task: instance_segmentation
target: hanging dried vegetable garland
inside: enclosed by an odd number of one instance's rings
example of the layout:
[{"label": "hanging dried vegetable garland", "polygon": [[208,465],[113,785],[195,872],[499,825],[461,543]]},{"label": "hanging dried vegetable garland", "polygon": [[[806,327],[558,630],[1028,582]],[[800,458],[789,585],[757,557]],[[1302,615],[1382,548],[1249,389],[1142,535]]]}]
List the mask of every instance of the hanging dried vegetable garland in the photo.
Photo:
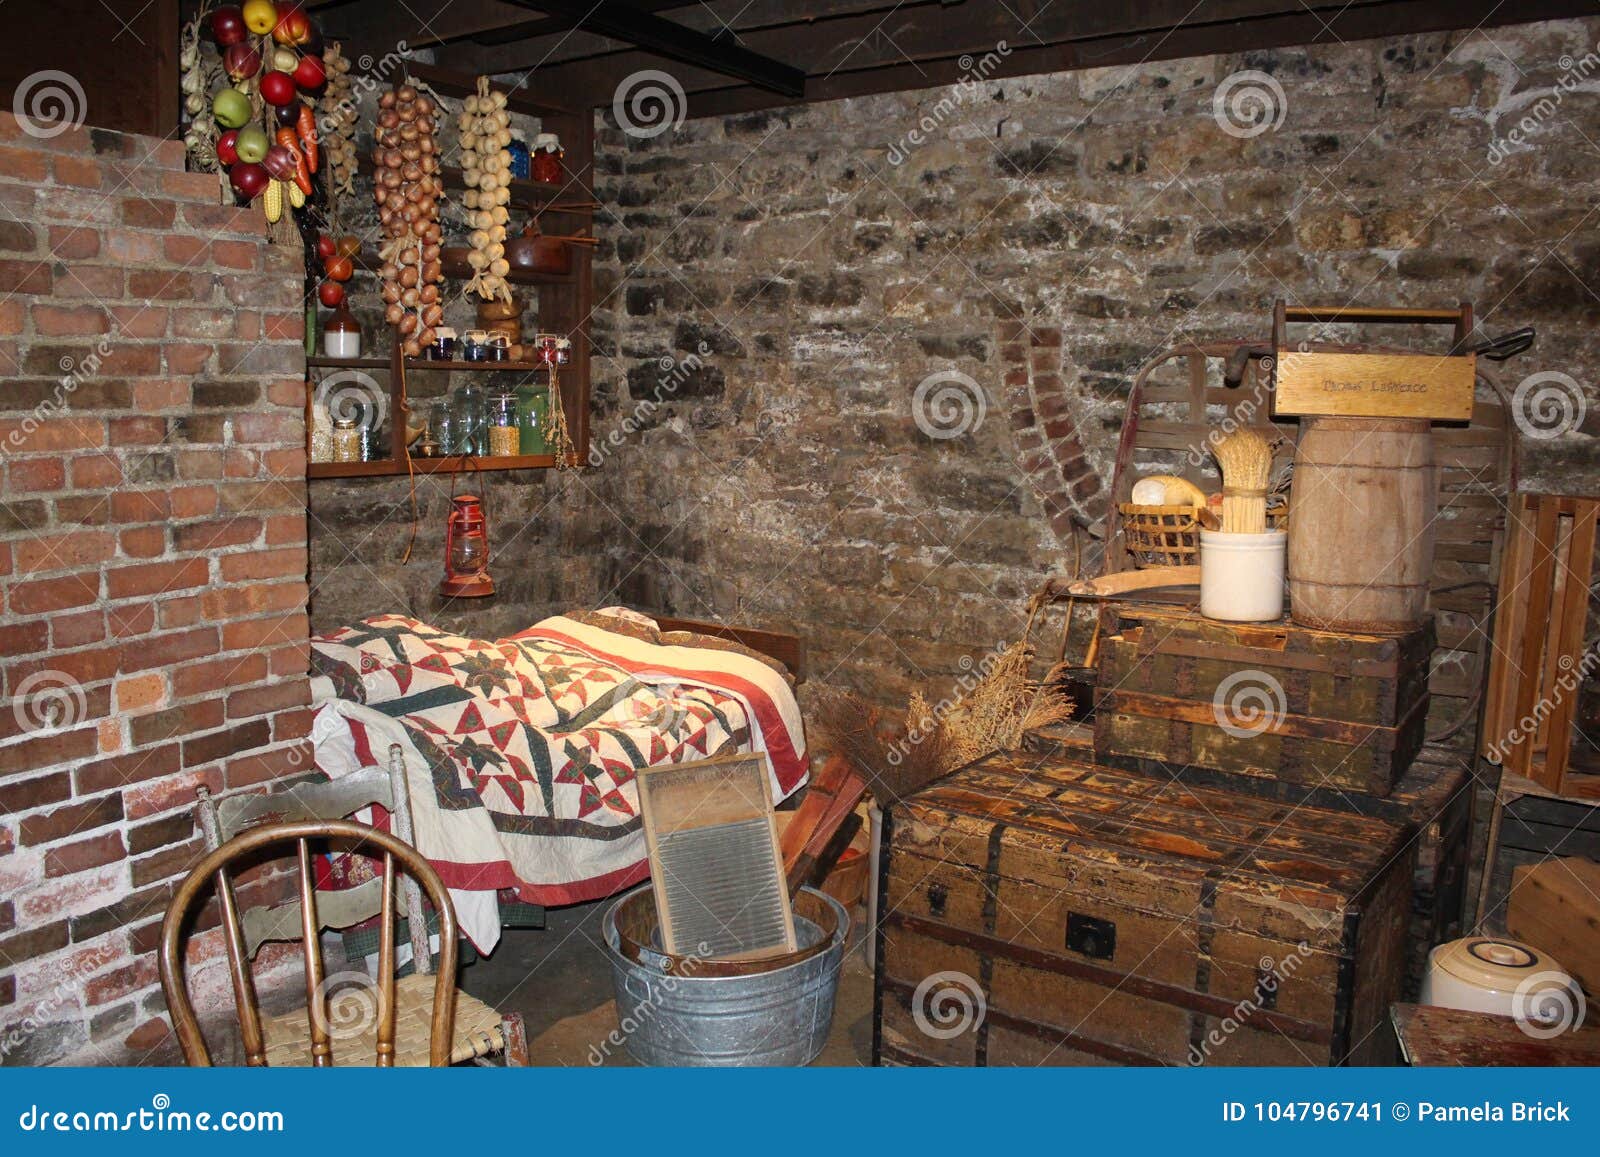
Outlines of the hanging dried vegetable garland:
[{"label": "hanging dried vegetable garland", "polygon": [[443,190],[435,139],[437,103],[407,83],[382,96],[375,138],[375,196],[386,241],[380,249],[382,290],[387,322],[396,328],[405,357],[418,357],[424,345],[431,344],[443,315],[439,288],[443,281],[439,203]]},{"label": "hanging dried vegetable garland", "polygon": [[351,62],[343,53],[338,43],[328,45],[324,58],[328,81],[319,103],[319,127],[322,149],[328,163],[327,193],[332,217],[337,218],[337,207],[340,196],[354,192],[357,167],[357,155],[355,141],[355,122],[359,113],[350,76]]},{"label": "hanging dried vegetable garland", "polygon": [[458,120],[465,190],[463,197],[470,226],[468,262],[474,274],[466,289],[486,300],[500,299],[509,303],[513,297],[506,279],[510,268],[505,252],[512,161],[508,148],[511,141],[510,122],[505,92],[492,91],[487,76],[477,78],[477,95],[466,97]]}]

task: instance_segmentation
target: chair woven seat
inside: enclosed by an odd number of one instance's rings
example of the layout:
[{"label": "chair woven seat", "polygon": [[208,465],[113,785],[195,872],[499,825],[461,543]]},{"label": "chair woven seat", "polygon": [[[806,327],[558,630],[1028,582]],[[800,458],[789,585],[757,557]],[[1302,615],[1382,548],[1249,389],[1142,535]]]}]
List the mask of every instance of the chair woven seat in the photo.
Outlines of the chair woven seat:
[{"label": "chair woven seat", "polygon": [[[334,1066],[373,1066],[375,1054],[378,1016],[378,989],[364,986],[352,992],[343,1008],[354,1013],[347,1018],[341,1015],[341,994],[335,991],[330,997],[329,1027]],[[413,974],[396,980],[396,1067],[426,1067],[429,1062],[430,1025],[435,976]],[[504,1051],[505,1041],[501,1013],[466,993],[457,990],[451,1064],[458,1064]],[[310,1064],[310,1024],[304,1008],[289,1013],[262,1019],[269,1067],[304,1067]]]}]

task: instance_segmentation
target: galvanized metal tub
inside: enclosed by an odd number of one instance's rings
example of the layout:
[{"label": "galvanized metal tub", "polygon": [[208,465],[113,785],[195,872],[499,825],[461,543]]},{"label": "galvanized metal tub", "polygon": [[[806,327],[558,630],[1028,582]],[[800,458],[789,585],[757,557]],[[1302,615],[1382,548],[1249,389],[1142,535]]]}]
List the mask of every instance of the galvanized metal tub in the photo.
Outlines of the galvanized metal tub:
[{"label": "galvanized metal tub", "polygon": [[836,899],[807,887],[808,904],[822,904],[833,918],[831,930],[796,912],[796,938],[802,952],[825,941],[821,950],[764,970],[754,961],[743,975],[696,975],[693,958],[672,959],[646,951],[636,961],[623,953],[618,914],[626,905],[653,904],[648,883],[615,900],[604,916],[603,933],[613,975],[621,1041],[632,1056],[643,1064],[663,1066],[794,1066],[807,1064],[821,1052],[830,1030],[842,958],[850,927],[849,915]]}]

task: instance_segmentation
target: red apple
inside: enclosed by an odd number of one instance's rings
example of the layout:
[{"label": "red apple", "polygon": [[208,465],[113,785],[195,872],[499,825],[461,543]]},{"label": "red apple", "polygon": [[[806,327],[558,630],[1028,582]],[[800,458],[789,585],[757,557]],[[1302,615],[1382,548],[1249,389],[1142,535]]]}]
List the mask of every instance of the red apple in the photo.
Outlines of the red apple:
[{"label": "red apple", "polygon": [[240,8],[233,5],[226,5],[215,10],[210,17],[210,26],[212,34],[218,45],[225,48],[240,43],[246,38],[247,30]]},{"label": "red apple", "polygon": [[322,88],[326,81],[326,73],[323,59],[318,56],[308,55],[301,58],[292,75],[297,87],[309,92]]},{"label": "red apple", "polygon": [[237,81],[253,77],[260,69],[262,61],[259,51],[246,41],[227,46],[223,58],[225,68],[230,78]]},{"label": "red apple", "polygon": [[289,180],[293,179],[297,166],[294,154],[283,145],[273,145],[266,153],[261,162],[272,177],[282,180]]},{"label": "red apple", "polygon": [[216,151],[219,161],[226,166],[231,166],[239,162],[236,147],[238,135],[238,129],[230,129],[220,135],[216,144]]},{"label": "red apple", "polygon": [[325,260],[333,258],[337,254],[336,242],[326,234],[320,234],[317,239],[316,245],[319,257]]},{"label": "red apple", "polygon": [[336,308],[343,302],[345,295],[343,287],[335,281],[324,281],[319,287],[318,293],[319,299],[324,306],[331,309]]},{"label": "red apple", "polygon": [[248,200],[252,199],[263,191],[271,178],[266,169],[258,163],[242,163],[233,166],[229,171],[230,182],[234,190]]},{"label": "red apple", "polygon": [[297,90],[293,79],[289,74],[276,70],[263,73],[259,82],[259,90],[262,97],[268,103],[279,106],[289,105],[295,99]]},{"label": "red apple", "polygon": [[297,3],[279,3],[277,7],[278,19],[272,33],[274,38],[278,43],[286,45],[302,45],[310,38],[312,28],[311,20]]}]

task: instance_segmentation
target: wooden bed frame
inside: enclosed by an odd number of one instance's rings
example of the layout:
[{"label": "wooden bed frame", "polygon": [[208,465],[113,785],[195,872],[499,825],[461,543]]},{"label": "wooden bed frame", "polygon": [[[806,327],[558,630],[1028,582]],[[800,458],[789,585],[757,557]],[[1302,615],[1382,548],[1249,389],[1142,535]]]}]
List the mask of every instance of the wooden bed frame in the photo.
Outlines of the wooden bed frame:
[{"label": "wooden bed frame", "polygon": [[761,629],[733,626],[720,623],[668,616],[645,610],[640,612],[652,616],[662,632],[692,631],[740,643],[784,664],[797,684],[803,682],[805,677],[804,665],[805,653],[804,643],[798,635]]}]

